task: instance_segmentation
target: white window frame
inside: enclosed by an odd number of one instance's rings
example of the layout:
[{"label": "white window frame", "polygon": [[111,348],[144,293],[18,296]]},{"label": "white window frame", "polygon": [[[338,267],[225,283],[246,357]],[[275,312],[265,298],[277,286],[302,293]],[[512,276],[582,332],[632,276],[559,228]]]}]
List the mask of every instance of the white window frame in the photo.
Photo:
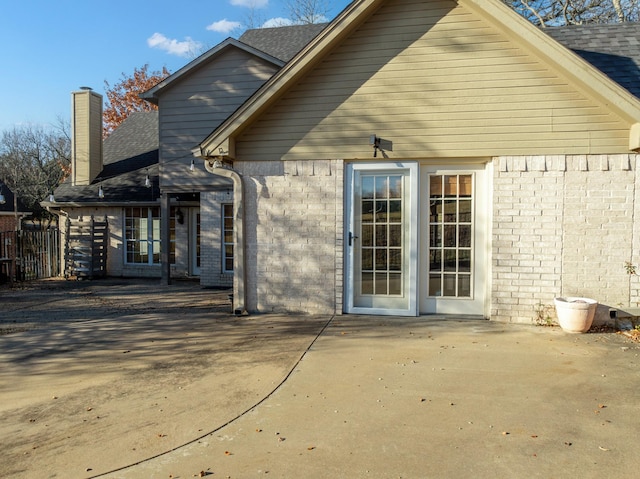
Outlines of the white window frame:
[{"label": "white window frame", "polygon": [[[126,207],[124,210],[124,239],[125,243],[124,254],[124,262],[128,265],[140,265],[156,266],[160,265],[161,259],[160,220],[160,207]],[[129,232],[131,228],[128,223],[130,219],[141,219],[140,231],[146,227],[146,238],[140,238],[129,239]],[[147,262],[141,262],[129,261],[130,246],[136,246],[143,256],[147,256]],[[129,215],[134,211],[131,210],[136,210],[142,212],[146,209],[147,217]],[[154,262],[154,255],[157,255],[158,260]],[[155,209],[157,216],[153,215]],[[142,253],[146,248],[146,254]]]},{"label": "white window frame", "polygon": [[[221,253],[222,273],[234,273],[233,264],[233,256],[235,253],[235,248],[233,240],[234,227],[233,204],[231,203],[221,203]],[[226,226],[227,222],[226,220],[230,220],[231,230],[227,230]],[[231,258],[228,257],[227,252],[229,246],[232,250]],[[227,232],[229,232],[232,241],[226,241],[227,236]],[[230,269],[226,266],[229,260],[231,265]],[[228,209],[229,216],[226,214]]]}]

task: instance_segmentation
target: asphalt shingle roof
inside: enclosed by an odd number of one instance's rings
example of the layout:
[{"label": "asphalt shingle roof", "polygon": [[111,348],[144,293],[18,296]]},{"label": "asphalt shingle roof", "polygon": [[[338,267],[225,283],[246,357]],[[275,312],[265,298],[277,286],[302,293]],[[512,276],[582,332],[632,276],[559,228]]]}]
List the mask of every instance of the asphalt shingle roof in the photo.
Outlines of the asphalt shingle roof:
[{"label": "asphalt shingle roof", "polygon": [[600,70],[635,96],[640,98],[640,23],[629,23],[577,25],[547,28],[542,30],[560,43],[574,52]]},{"label": "asphalt shingle roof", "polygon": [[[132,114],[105,139],[103,145],[103,169],[92,183],[86,186],[72,186],[69,178],[54,191],[55,203],[118,202],[144,202],[155,201],[159,198],[158,161],[158,147],[159,143],[158,126],[158,111],[138,112]],[[98,189],[101,184],[105,195],[103,199],[98,198]],[[151,188],[144,187],[147,174],[150,176]]]},{"label": "asphalt shingle roof", "polygon": [[[0,179],[0,192],[3,196],[5,201],[3,204],[0,204],[0,212],[5,213],[14,213],[14,196],[13,192],[9,188],[4,181]],[[28,212],[22,201],[18,197],[17,202],[18,213],[23,213]]]},{"label": "asphalt shingle roof", "polygon": [[[154,201],[159,198],[158,167],[158,111],[133,113],[103,142],[104,168],[91,185],[73,187],[68,180],[54,192],[57,203],[69,202],[78,203],[104,201],[113,202]],[[545,28],[544,32],[586,60],[640,99],[640,23],[623,23],[619,24],[593,24]],[[287,62],[324,29],[327,24],[310,24],[273,28],[249,29],[240,37],[239,41],[281,60]],[[98,182],[102,184],[105,195],[104,200],[97,199]],[[152,181],[152,188],[143,187],[147,173]]]},{"label": "asphalt shingle roof", "polygon": [[310,24],[281,27],[252,29],[247,31],[239,37],[239,41],[281,60],[287,62],[314,38],[326,27],[326,23],[320,24]]}]

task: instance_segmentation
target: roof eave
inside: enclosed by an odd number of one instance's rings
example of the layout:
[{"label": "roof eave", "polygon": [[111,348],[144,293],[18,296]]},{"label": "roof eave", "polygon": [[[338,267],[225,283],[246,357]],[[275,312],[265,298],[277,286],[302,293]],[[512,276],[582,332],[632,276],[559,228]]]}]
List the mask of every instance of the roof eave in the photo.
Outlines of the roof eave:
[{"label": "roof eave", "polygon": [[[551,63],[573,80],[583,89],[595,96],[624,119],[633,125],[640,122],[640,100],[609,78],[605,74],[553,39],[500,2],[495,0],[458,0],[459,4],[464,5],[530,48],[546,61]],[[302,50],[213,132],[191,151],[196,157],[205,157],[207,152],[216,151],[222,143],[237,135],[293,82],[298,79],[321,53],[335,44],[349,28],[354,21],[378,7],[385,0],[360,0],[352,3],[311,42]],[[633,126],[630,132],[630,145],[634,151],[640,143],[639,133]]]},{"label": "roof eave", "polygon": [[208,152],[217,150],[220,145],[234,135],[238,134],[247,123],[261,113],[286,87],[294,82],[309,68],[313,65],[313,59],[318,57],[337,43],[353,28],[356,20],[378,8],[385,0],[359,0],[351,3],[322,31],[297,54],[278,72],[259,89],[237,110],[214,131],[191,151],[195,156],[203,158]]},{"label": "roof eave", "polygon": [[459,4],[468,8],[503,30],[512,38],[518,39],[539,56],[572,79],[577,85],[590,94],[600,98],[602,102],[615,111],[623,118],[632,124],[640,121],[640,100],[599,70],[594,66],[513,11],[501,2],[493,0],[458,0]]},{"label": "roof eave", "polygon": [[40,203],[42,207],[49,209],[76,208],[89,207],[120,207],[143,206],[158,206],[160,199],[155,200],[145,201],[92,201],[88,202],[70,201],[57,201],[52,202],[48,201]]}]

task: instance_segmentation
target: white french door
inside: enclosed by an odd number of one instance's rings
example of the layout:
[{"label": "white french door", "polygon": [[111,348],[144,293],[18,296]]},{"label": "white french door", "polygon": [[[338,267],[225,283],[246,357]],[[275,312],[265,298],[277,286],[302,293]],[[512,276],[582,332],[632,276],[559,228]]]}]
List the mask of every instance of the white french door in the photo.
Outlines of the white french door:
[{"label": "white french door", "polygon": [[488,222],[485,177],[485,166],[462,165],[457,167],[448,166],[444,167],[424,166],[421,171],[421,204],[420,219],[422,231],[420,245],[421,256],[420,265],[420,313],[475,315],[485,315],[485,304],[488,272],[487,263],[487,240]]},{"label": "white french door", "polygon": [[398,163],[351,164],[347,166],[347,193],[345,257],[347,261],[346,270],[346,312],[364,314],[417,315],[417,266],[416,262],[418,230],[417,225],[418,163]]},{"label": "white french door", "polygon": [[358,314],[401,315],[434,314],[488,316],[489,254],[489,191],[487,165],[436,166],[409,162],[357,163],[347,165],[346,173],[345,244],[345,312]]}]

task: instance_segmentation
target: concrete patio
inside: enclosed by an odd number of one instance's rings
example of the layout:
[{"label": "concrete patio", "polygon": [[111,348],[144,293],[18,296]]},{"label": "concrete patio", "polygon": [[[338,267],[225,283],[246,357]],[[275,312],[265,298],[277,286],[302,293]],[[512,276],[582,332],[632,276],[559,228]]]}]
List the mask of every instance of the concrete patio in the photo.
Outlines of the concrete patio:
[{"label": "concrete patio", "polygon": [[635,477],[640,467],[636,441],[640,430],[640,346],[613,331],[570,336],[555,328],[503,324],[473,320],[347,316],[330,317],[271,315],[236,317],[229,314],[228,292],[201,289],[196,283],[182,281],[163,288],[155,281],[109,280],[89,282],[43,281],[21,288],[0,288],[0,361],[0,452],[3,458],[0,477],[120,478],[261,477],[296,478],[392,478]]}]

